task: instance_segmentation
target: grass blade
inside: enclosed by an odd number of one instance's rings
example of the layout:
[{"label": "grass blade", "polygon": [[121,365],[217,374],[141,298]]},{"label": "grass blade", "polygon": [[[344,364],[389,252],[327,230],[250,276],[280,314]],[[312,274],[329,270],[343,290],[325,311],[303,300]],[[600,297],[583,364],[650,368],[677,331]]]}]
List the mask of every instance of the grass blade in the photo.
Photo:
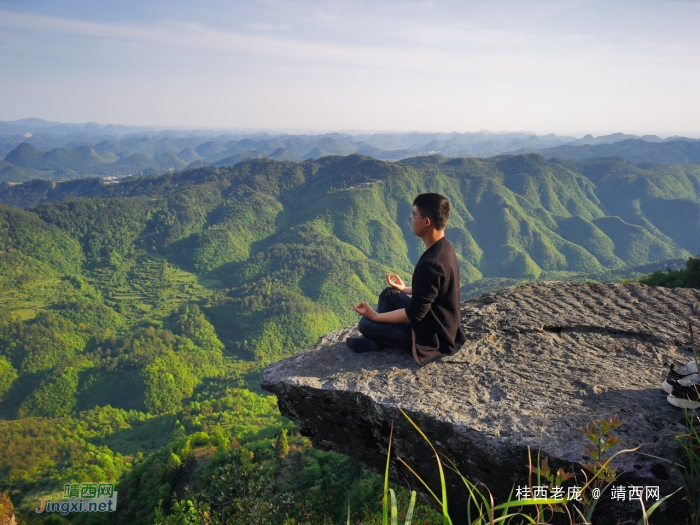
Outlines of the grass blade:
[{"label": "grass blade", "polygon": [[402,413],[426,441],[432,449],[437,461],[441,483],[442,497],[443,521],[443,525],[452,525],[452,521],[449,516],[448,512],[446,484],[441,460],[437,452],[431,442],[423,432],[403,410],[399,409]]},{"label": "grass blade", "polygon": [[638,521],[636,525],[648,525],[648,519],[651,515],[656,509],[658,507],[666,500],[671,497],[684,487],[681,487],[672,493],[665,496],[657,501],[646,511],[642,502],[642,507],[643,517]]},{"label": "grass blade", "polygon": [[437,503],[441,503],[440,499],[438,498],[432,490],[418,474],[401,458],[397,458],[399,462],[400,462],[419,480],[436,501]]},{"label": "grass blade", "polygon": [[409,505],[406,518],[405,525],[411,525],[414,508],[417,494],[415,490],[411,492],[411,496]]},{"label": "grass blade", "polygon": [[391,525],[398,525],[398,513],[396,497],[395,493],[393,489],[389,489],[391,498]]},{"label": "grass blade", "polygon": [[389,474],[389,470],[391,454],[391,446],[393,438],[393,420],[391,428],[387,454],[387,459],[385,473],[384,488],[384,492],[382,514],[382,525],[388,525],[388,518],[389,514],[388,510],[389,498],[388,490]]}]

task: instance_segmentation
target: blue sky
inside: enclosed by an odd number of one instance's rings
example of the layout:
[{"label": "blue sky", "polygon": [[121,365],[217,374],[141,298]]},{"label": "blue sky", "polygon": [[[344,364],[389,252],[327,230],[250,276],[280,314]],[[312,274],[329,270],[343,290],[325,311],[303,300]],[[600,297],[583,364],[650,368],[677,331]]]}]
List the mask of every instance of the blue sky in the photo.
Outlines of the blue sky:
[{"label": "blue sky", "polygon": [[584,1],[330,1],[268,0],[258,1],[0,0],[0,121],[34,117],[65,122],[92,122],[143,125],[308,130],[534,131],[540,133],[603,133],[615,131],[694,134],[700,131],[700,0]]}]

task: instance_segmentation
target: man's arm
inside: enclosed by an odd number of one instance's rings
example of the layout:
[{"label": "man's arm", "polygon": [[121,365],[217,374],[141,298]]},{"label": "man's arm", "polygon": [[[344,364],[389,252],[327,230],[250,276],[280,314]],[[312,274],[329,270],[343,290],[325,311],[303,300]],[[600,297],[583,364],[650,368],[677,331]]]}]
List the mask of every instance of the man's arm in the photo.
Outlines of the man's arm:
[{"label": "man's arm", "polygon": [[374,320],[378,322],[390,323],[394,323],[409,322],[408,316],[407,316],[405,308],[401,309],[382,313],[377,313]]},{"label": "man's arm", "polygon": [[409,319],[406,313],[406,308],[382,313],[378,313],[363,301],[356,307],[353,303],[353,308],[357,313],[366,318],[373,321],[385,323],[395,323],[408,322]]}]

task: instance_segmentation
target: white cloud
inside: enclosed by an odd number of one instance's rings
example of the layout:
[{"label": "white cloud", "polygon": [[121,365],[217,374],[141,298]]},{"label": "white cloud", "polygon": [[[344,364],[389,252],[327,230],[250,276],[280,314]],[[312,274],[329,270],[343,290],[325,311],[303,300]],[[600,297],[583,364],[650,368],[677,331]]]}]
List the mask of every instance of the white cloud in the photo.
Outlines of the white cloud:
[{"label": "white cloud", "polygon": [[[147,46],[170,53],[198,54],[205,52],[225,56],[229,59],[259,57],[276,60],[289,64],[318,63],[333,67],[413,72],[419,69],[426,72],[449,71],[456,66],[482,67],[494,62],[494,56],[481,56],[465,48],[454,50],[444,44],[438,47],[426,47],[422,38],[416,38],[408,45],[394,45],[372,46],[338,43],[325,41],[313,42],[267,34],[224,31],[208,28],[197,22],[169,21],[147,26],[141,25],[106,24],[0,11],[0,27],[5,29],[5,41],[10,41],[10,31],[22,40],[27,40],[27,32],[45,36],[86,37],[96,40],[98,44],[106,42],[131,48],[140,48]],[[461,35],[461,43],[474,42],[485,43],[489,38],[489,34],[453,29],[453,35]],[[415,27],[415,34],[429,35],[430,28]],[[448,44],[456,43],[455,36]],[[95,50],[84,49],[84,53]],[[445,30],[438,27],[437,32]]]}]

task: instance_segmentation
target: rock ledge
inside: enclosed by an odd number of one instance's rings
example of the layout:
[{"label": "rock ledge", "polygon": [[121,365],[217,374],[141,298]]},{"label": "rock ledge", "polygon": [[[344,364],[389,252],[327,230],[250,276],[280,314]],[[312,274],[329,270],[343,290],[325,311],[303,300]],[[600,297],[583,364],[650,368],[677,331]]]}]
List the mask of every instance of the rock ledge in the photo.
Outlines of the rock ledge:
[{"label": "rock ledge", "polygon": [[[394,350],[357,356],[342,343],[357,330],[354,326],[325,335],[312,349],[270,365],[263,374],[262,387],[278,396],[281,413],[296,422],[317,447],[344,453],[383,473],[390,429],[395,424],[393,451],[438,489],[436,462],[427,445],[397,409],[406,411],[442,454],[454,461],[460,472],[473,481],[483,481],[497,495],[507,494],[514,484],[526,483],[527,447],[550,458],[550,463],[579,471],[586,437],[575,429],[585,427],[589,421],[616,413],[624,423],[619,432],[627,449],[641,444],[640,452],[618,456],[615,464],[630,484],[659,486],[663,496],[681,485],[668,461],[676,458],[674,436],[683,431],[681,412],[668,404],[659,386],[670,363],[688,361],[688,318],[700,328],[700,290],[658,288],[635,284],[544,282],[502,290],[462,303],[462,325],[468,339],[460,352],[419,369],[411,356]],[[450,479],[451,514],[456,525],[464,509],[464,489],[453,475]],[[414,477],[393,461],[392,476],[400,483],[420,490]],[[622,503],[616,508],[621,514],[636,512]]]}]

